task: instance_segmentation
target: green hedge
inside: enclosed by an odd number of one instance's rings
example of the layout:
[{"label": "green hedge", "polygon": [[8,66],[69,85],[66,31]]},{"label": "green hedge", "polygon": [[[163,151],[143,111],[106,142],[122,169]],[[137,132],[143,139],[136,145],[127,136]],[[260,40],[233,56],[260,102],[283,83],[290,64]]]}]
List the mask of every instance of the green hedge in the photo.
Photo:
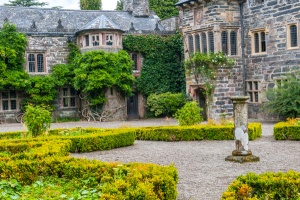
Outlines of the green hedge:
[{"label": "green hedge", "polygon": [[223,193],[222,198],[224,200],[249,199],[253,200],[264,199],[279,199],[277,200],[286,199],[292,199],[296,200],[300,199],[300,172],[290,171],[286,173],[281,172],[277,173],[269,172],[262,174],[258,175],[254,173],[249,173],[243,176],[239,176],[236,180],[231,183],[227,190]]},{"label": "green hedge", "polygon": [[286,122],[280,122],[274,125],[274,130],[273,135],[274,133],[274,138],[277,140],[300,140],[300,125],[292,125]]},{"label": "green hedge", "polygon": [[[234,126],[209,125],[201,124],[203,125],[189,126],[172,126],[158,127],[136,128],[137,140],[148,140],[169,141],[182,141],[205,140],[234,140]],[[259,138],[262,134],[262,129],[260,123],[249,123],[248,128],[249,139],[252,140]]]}]

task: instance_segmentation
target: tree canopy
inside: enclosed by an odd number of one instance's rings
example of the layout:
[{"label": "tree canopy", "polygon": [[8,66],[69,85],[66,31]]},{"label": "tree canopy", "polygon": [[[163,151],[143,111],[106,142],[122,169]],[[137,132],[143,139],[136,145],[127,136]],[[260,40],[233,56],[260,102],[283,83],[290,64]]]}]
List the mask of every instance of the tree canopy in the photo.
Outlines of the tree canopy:
[{"label": "tree canopy", "polygon": [[42,6],[48,5],[48,3],[44,2],[39,2],[36,0],[10,0],[8,4],[3,4],[6,6],[21,6],[26,7],[39,6],[43,7]]},{"label": "tree canopy", "polygon": [[101,10],[102,8],[102,1],[100,0],[80,0],[80,9],[83,10]]},{"label": "tree canopy", "polygon": [[115,11],[116,10],[123,10],[123,1],[122,0],[118,0],[117,3]]},{"label": "tree canopy", "polygon": [[172,17],[173,16],[178,16],[179,13],[176,7],[175,8],[175,3],[179,2],[177,1],[179,0],[149,0],[149,4],[150,10],[152,10],[159,16],[161,20]]}]

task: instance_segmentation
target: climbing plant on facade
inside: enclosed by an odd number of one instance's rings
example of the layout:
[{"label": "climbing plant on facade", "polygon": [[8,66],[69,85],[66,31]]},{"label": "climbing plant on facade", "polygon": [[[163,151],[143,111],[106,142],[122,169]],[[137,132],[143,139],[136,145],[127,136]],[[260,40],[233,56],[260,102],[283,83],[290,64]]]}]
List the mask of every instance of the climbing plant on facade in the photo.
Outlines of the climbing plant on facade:
[{"label": "climbing plant on facade", "polygon": [[175,8],[175,3],[179,2],[177,1],[179,0],[149,0],[149,4],[150,10],[152,10],[159,16],[161,20],[169,18],[174,16],[178,16],[178,12],[179,13],[176,7]]},{"label": "climbing plant on facade", "polygon": [[101,10],[102,8],[102,1],[100,0],[80,0],[80,9],[83,10]]},{"label": "climbing plant on facade", "polygon": [[185,75],[184,68],[182,64],[183,54],[183,46],[182,39],[180,34],[177,34],[169,36],[149,35],[145,36],[137,36],[129,35],[124,37],[123,41],[123,45],[124,49],[130,52],[134,52],[141,53],[144,58],[143,68],[142,68],[140,77],[137,80],[137,87],[138,91],[147,95],[156,93],[158,94],[168,92],[176,93],[185,91]]},{"label": "climbing plant on facade", "polygon": [[218,71],[221,69],[229,69],[233,66],[234,62],[234,60],[228,58],[227,56],[220,52],[216,53],[212,53],[212,52],[208,54],[206,53],[197,52],[194,54],[190,55],[190,57],[186,60],[184,65],[188,75],[193,76],[194,79],[197,84],[201,84],[200,83],[204,85],[207,97],[209,97],[212,93],[216,84],[216,80],[218,79]]}]

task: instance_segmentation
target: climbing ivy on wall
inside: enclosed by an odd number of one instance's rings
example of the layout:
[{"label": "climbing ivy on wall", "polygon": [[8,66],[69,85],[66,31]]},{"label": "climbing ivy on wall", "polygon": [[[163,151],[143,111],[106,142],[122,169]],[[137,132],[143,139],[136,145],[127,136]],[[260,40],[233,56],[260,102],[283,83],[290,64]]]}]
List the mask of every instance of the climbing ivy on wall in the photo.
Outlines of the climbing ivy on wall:
[{"label": "climbing ivy on wall", "polygon": [[179,13],[176,7],[175,8],[175,3],[176,3],[180,0],[149,0],[149,4],[150,10],[152,10],[159,16],[161,20],[169,18],[173,16],[178,16],[178,12]]},{"label": "climbing ivy on wall", "polygon": [[181,34],[177,34],[169,36],[149,35],[145,36],[138,36],[128,35],[123,38],[123,46],[124,50],[131,52],[135,52],[143,54],[144,59],[143,68],[142,68],[140,77],[138,77],[137,82],[137,90],[142,93],[148,95],[156,93],[158,94],[168,92],[176,93],[185,91],[185,73],[184,68],[182,64],[183,58],[183,46]]}]

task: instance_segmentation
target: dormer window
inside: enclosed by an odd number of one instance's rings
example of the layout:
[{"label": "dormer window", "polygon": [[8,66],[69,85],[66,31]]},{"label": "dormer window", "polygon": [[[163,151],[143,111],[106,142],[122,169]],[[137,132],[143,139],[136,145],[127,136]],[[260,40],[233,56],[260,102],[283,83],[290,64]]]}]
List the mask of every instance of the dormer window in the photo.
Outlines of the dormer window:
[{"label": "dormer window", "polygon": [[113,45],[113,35],[111,34],[106,34],[106,45],[111,46]]},{"label": "dormer window", "polygon": [[95,46],[99,46],[99,35],[92,35],[92,45]]}]

